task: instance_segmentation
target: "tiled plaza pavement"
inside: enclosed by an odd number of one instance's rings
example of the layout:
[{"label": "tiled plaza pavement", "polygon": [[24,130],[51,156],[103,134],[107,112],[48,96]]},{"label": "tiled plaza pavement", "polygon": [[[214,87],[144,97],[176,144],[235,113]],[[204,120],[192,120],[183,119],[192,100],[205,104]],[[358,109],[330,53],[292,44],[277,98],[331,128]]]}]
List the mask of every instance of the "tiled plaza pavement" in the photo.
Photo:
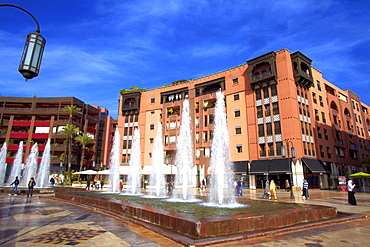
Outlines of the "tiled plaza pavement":
[{"label": "tiled plaza pavement", "polygon": [[[17,246],[21,247],[36,246],[95,246],[99,247],[112,246],[166,246],[175,247],[180,245],[165,237],[144,228],[110,216],[67,204],[38,199],[37,195],[28,200],[24,195],[16,196],[10,196],[0,193],[0,246]],[[311,228],[289,231],[263,237],[212,245],[213,247],[218,246],[307,246],[311,247],[322,246],[333,246],[337,247],[346,246],[370,246],[370,218],[365,218],[341,223],[318,226]],[[333,191],[315,190],[310,190],[310,200],[303,200],[299,193],[295,192],[295,200],[290,199],[290,193],[280,190],[278,194],[278,201],[282,201],[325,205],[337,207],[338,211],[353,213],[370,214],[370,194],[356,193],[358,206],[347,205],[347,194]],[[249,190],[245,189],[243,198],[254,199],[260,199],[262,195],[262,190]],[[208,191],[196,191],[200,194],[207,194]]]}]

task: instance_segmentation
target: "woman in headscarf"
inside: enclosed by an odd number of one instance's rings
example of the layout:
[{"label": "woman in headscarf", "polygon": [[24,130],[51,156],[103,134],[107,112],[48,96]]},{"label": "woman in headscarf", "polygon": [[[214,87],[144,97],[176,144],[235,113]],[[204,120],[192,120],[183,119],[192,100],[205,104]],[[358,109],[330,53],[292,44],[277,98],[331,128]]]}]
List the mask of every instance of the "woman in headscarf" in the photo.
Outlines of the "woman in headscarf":
[{"label": "woman in headscarf", "polygon": [[352,180],[348,180],[347,189],[348,187],[348,203],[352,205],[357,205],[355,196],[354,189],[356,185],[354,184]]},{"label": "woman in headscarf", "polygon": [[277,200],[276,190],[276,186],[273,179],[272,181],[271,179],[270,188],[270,197],[273,199]]}]

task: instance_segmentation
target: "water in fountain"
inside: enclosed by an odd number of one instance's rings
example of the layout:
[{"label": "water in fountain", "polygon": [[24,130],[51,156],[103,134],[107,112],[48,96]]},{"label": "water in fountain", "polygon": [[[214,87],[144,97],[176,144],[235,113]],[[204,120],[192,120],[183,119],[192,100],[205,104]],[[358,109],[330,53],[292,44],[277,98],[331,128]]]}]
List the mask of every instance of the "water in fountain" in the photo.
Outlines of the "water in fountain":
[{"label": "water in fountain", "polygon": [[165,178],[164,170],[165,172],[164,155],[164,151],[162,135],[162,125],[159,121],[157,126],[157,131],[156,136],[154,141],[154,145],[152,153],[152,172],[150,178],[151,188],[150,192],[151,196],[160,197],[166,197]]},{"label": "water in fountain", "polygon": [[14,180],[17,175],[19,179],[20,178],[21,172],[22,161],[23,149],[23,142],[22,140],[19,144],[18,150],[16,154],[16,156],[13,163],[10,174],[6,183],[11,184]]},{"label": "water in fountain", "polygon": [[229,145],[229,139],[227,122],[227,118],[225,110],[224,96],[222,92],[219,90],[216,94],[216,104],[214,118],[215,122],[211,150],[211,162],[210,166],[211,170],[211,180],[209,204],[214,205],[230,205],[232,206],[236,204],[234,183],[234,179],[232,163],[230,162]]},{"label": "water in fountain", "polygon": [[7,145],[5,141],[0,151],[0,186],[3,185],[5,177],[6,169],[7,165],[6,163]]},{"label": "water in fountain", "polygon": [[37,142],[32,146],[31,151],[27,158],[25,167],[22,174],[22,178],[20,180],[20,185],[25,186],[27,185],[31,177],[34,177],[35,179],[37,168],[38,148]]},{"label": "water in fountain", "polygon": [[110,155],[110,165],[109,172],[110,170],[109,179],[109,183],[110,185],[109,192],[118,193],[120,192],[120,175],[119,171],[120,161],[120,151],[119,153],[120,145],[120,135],[118,129],[119,128],[116,128],[114,136],[113,144],[112,149]]},{"label": "water in fountain", "polygon": [[140,138],[140,130],[137,128],[135,128],[134,133],[131,151],[131,154],[129,162],[129,167],[130,167],[128,176],[127,191],[128,194],[137,195],[141,193],[140,188],[140,179],[141,159]]},{"label": "water in fountain", "polygon": [[190,114],[189,107],[189,100],[185,99],[183,103],[180,131],[177,142],[177,148],[175,164],[178,170],[175,180],[174,199],[187,200],[193,200],[194,198],[192,179],[193,157],[192,127]]},{"label": "water in fountain", "polygon": [[41,163],[38,172],[38,174],[36,182],[36,187],[44,188],[48,187],[50,170],[50,138],[49,138],[45,146],[44,152],[43,153]]}]

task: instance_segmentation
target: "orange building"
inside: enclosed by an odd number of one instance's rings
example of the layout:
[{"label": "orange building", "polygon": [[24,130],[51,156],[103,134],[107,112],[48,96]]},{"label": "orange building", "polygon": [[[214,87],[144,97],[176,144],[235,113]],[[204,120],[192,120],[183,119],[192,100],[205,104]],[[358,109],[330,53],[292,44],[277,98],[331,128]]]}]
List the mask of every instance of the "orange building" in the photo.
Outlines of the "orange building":
[{"label": "orange building", "polygon": [[176,142],[180,126],[182,103],[186,96],[189,99],[193,124],[192,128],[194,148],[194,186],[201,180],[209,175],[209,170],[214,123],[214,107],[216,99],[216,91],[222,90],[225,96],[230,140],[230,150],[231,160],[234,164],[235,177],[243,180],[244,186],[254,189],[263,187],[266,179],[274,179],[280,188],[285,188],[285,180],[289,180],[292,171],[293,187],[302,187],[303,177],[307,178],[311,188],[329,188],[329,184],[340,176],[347,175],[357,171],[368,171],[367,165],[360,165],[361,160],[369,157],[369,140],[370,126],[368,106],[361,102],[359,96],[348,90],[342,90],[324,79],[321,73],[310,65],[313,61],[298,51],[293,53],[285,49],[275,52],[271,52],[250,60],[239,66],[189,81],[178,81],[166,86],[148,91],[132,90],[122,91],[120,96],[118,126],[122,139],[122,163],[128,163],[134,127],[139,127],[141,135],[142,166],[152,165],[151,155],[158,121],[162,123],[162,130],[165,150],[166,164],[173,164],[176,157]]}]

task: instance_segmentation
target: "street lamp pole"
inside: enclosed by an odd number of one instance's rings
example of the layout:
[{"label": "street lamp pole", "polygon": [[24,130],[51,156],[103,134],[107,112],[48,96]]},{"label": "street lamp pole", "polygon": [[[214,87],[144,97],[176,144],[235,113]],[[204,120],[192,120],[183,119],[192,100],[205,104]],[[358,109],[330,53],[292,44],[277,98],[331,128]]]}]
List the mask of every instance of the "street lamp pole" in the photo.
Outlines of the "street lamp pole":
[{"label": "street lamp pole", "polygon": [[[285,139],[284,142],[286,143],[288,155],[289,160],[289,164],[290,182],[290,199],[295,199],[295,197],[293,191],[293,184],[292,167],[292,159],[296,157],[295,149],[292,142],[288,139]],[[282,156],[285,157],[286,155],[286,153],[285,146],[282,146],[281,149]],[[290,150],[289,146],[291,143],[291,150]],[[291,155],[290,156],[290,151],[291,151]]]},{"label": "street lamp pole", "polygon": [[18,70],[26,80],[31,79],[38,76],[41,64],[43,54],[46,42],[45,38],[40,34],[40,27],[39,23],[35,17],[29,12],[23,8],[12,4],[0,4],[0,7],[13,7],[21,10],[25,12],[32,17],[36,24],[36,31],[33,33],[29,33],[27,36],[24,49],[22,55],[21,61],[18,67]]}]

